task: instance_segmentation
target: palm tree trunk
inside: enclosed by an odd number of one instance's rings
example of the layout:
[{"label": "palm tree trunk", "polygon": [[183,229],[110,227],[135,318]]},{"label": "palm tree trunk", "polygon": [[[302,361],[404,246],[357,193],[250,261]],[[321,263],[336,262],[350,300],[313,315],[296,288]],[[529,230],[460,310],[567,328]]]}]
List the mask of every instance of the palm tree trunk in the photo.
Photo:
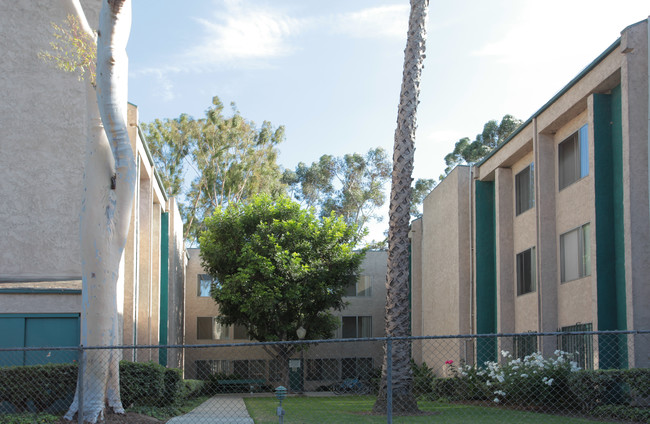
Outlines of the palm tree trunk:
[{"label": "palm tree trunk", "polygon": [[[400,337],[410,335],[410,299],[409,274],[410,260],[408,235],[410,220],[411,189],[414,154],[414,144],[416,125],[416,116],[425,48],[427,11],[429,0],[411,0],[411,7],[397,124],[395,135],[389,218],[387,291],[386,308],[386,337]],[[409,341],[394,341],[392,349],[392,377],[393,411],[399,413],[418,412],[417,402],[412,392],[412,376],[410,366],[411,353]],[[385,351],[379,394],[373,409],[377,413],[385,413],[387,409],[387,356]]]}]

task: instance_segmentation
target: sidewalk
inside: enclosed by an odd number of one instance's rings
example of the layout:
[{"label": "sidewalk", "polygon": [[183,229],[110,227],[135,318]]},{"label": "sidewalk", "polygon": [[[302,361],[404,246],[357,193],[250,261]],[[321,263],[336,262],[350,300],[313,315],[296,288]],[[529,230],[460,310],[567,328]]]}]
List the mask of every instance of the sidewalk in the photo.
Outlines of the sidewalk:
[{"label": "sidewalk", "polygon": [[170,419],[166,424],[254,424],[253,420],[248,413],[246,407],[242,398],[234,396],[217,396],[209,399],[187,414]]}]

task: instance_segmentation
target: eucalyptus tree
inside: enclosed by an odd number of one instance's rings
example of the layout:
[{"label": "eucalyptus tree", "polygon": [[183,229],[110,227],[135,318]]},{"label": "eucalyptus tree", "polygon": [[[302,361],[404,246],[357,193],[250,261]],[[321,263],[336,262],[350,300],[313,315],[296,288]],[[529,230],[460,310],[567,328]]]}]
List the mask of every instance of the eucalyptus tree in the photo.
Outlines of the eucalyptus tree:
[{"label": "eucalyptus tree", "polygon": [[444,160],[446,165],[445,174],[441,176],[441,179],[452,171],[454,167],[460,164],[472,164],[477,162],[502,143],[522,124],[522,121],[508,114],[504,115],[500,123],[495,120],[488,121],[484,126],[482,133],[478,134],[473,141],[466,137],[462,138],[455,143],[454,150],[445,156]]},{"label": "eucalyptus tree", "polygon": [[[263,193],[274,195],[284,193],[284,186],[281,182],[281,171],[277,161],[278,151],[276,146],[284,140],[284,126],[275,128],[267,120],[258,128],[255,123],[244,118],[232,103],[233,113],[231,117],[224,114],[224,106],[219,98],[214,96],[210,107],[206,110],[204,118],[195,119],[185,114],[176,119],[157,120],[141,125],[151,149],[157,168],[161,171],[163,182],[173,195],[179,195],[179,204],[184,223],[184,238],[191,243],[196,242],[200,233],[204,229],[203,220],[217,208],[233,203],[245,201],[254,194]],[[189,183],[184,179],[188,176],[194,177]]]},{"label": "eucalyptus tree", "polygon": [[[91,29],[79,0],[63,0],[63,4],[69,15],[70,37],[62,41],[70,55],[49,55],[59,67],[69,71],[81,70],[86,82],[87,108],[87,136],[85,153],[84,184],[80,216],[80,229],[82,280],[81,344],[85,346],[113,346],[121,344],[118,313],[121,308],[118,290],[123,286],[123,276],[120,272],[120,265],[126,242],[133,205],[136,176],[135,158],[127,131],[127,90],[128,64],[126,49],[131,23],[131,0],[102,0],[97,33]],[[92,350],[84,352],[84,367],[78,378],[78,387],[73,401],[65,417],[70,420],[79,412],[83,421],[93,423],[102,418],[107,407],[116,413],[124,413],[119,390],[119,370],[120,350]],[[84,387],[82,400],[79,389],[80,384]],[[93,63],[96,48],[96,68]]]},{"label": "eucalyptus tree", "polygon": [[[392,179],[390,198],[389,220],[387,288],[385,330],[387,337],[409,336],[410,331],[409,288],[409,241],[408,236],[410,224],[411,188],[414,154],[414,143],[416,127],[416,116],[425,49],[428,0],[411,0],[403,74],[394,143]],[[405,341],[394,341],[392,348],[392,384],[393,412],[413,412],[419,410],[412,390],[413,383],[410,365],[410,343]],[[373,408],[374,412],[387,412],[387,380],[388,356],[385,352],[378,397]]]},{"label": "eucalyptus tree", "polygon": [[302,162],[297,165],[295,171],[285,170],[282,180],[288,186],[290,194],[304,206],[315,208],[321,217],[329,216],[332,212],[341,217],[349,224],[355,224],[360,233],[364,233],[368,223],[372,220],[381,221],[381,217],[375,213],[385,202],[385,195],[384,188],[390,176],[390,162],[384,149],[378,147],[370,149],[366,154],[353,153],[338,157],[330,155],[323,155],[318,161],[308,165]]}]

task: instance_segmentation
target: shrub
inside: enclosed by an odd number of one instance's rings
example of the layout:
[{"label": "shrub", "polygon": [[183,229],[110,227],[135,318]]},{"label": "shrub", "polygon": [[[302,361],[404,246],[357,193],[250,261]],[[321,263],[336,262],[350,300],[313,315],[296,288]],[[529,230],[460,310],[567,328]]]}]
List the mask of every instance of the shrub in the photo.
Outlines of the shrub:
[{"label": "shrub", "polygon": [[77,376],[77,364],[48,364],[44,365],[4,367],[0,368],[0,402],[7,401],[15,407],[16,412],[49,410],[53,412],[60,412],[68,407],[75,392]]},{"label": "shrub", "polygon": [[120,388],[122,404],[126,407],[136,404],[143,405],[158,405],[162,399],[164,405],[165,386],[164,382],[165,367],[152,362],[140,363],[120,361]]},{"label": "shrub", "polygon": [[415,361],[411,360],[411,364],[410,364],[413,377],[413,394],[417,397],[430,394],[433,392],[433,384],[435,377],[433,370],[427,366],[426,362],[422,362],[419,366]]}]

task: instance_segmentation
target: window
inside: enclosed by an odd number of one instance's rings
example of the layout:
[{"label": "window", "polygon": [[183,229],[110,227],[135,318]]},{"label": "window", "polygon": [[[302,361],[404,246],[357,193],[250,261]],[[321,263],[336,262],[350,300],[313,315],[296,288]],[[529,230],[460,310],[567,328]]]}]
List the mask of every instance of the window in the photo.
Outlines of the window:
[{"label": "window", "polygon": [[210,297],[210,292],[213,281],[215,281],[210,275],[206,274],[198,274],[198,278],[197,297]]},{"label": "window", "polygon": [[230,338],[230,328],[226,326],[220,324],[216,321],[217,317],[197,317],[197,340],[226,340]]},{"label": "window", "polygon": [[336,359],[310,359],[306,361],[307,373],[306,378],[308,381],[331,380],[339,380],[339,361]]},{"label": "window", "polygon": [[342,358],[342,379],[353,378],[358,378],[361,380],[365,380],[369,379],[372,372],[372,358]]},{"label": "window", "polygon": [[517,287],[517,296],[536,291],[536,265],[535,248],[533,247],[516,255]]},{"label": "window", "polygon": [[514,358],[523,358],[536,352],[537,352],[537,335],[520,335],[514,336],[513,341]]},{"label": "window", "polygon": [[266,360],[233,360],[233,374],[239,378],[263,378],[266,374]]},{"label": "window", "polygon": [[561,282],[566,282],[578,279],[590,275],[591,262],[590,239],[590,224],[585,225],[561,235],[560,240],[561,272]]},{"label": "window", "polygon": [[559,190],[561,190],[589,174],[588,126],[584,125],[580,130],[569,137],[558,145]]},{"label": "window", "polygon": [[342,338],[361,338],[372,337],[372,316],[344,316],[342,319]]},{"label": "window", "polygon": [[356,283],[349,286],[346,290],[345,296],[352,297],[371,297],[372,276],[361,275]]},{"label": "window", "polygon": [[229,360],[195,360],[196,374],[196,378],[202,380],[207,379],[210,375],[215,374],[229,374]]},{"label": "window", "polygon": [[516,175],[515,179],[516,201],[516,216],[532,208],[535,203],[534,199],[535,195],[534,188],[534,163],[530,165]]},{"label": "window", "polygon": [[[559,350],[570,353],[575,355],[573,359],[581,369],[593,369],[593,350],[592,335],[574,334],[570,334],[568,335],[561,335],[557,336],[557,345]],[[583,324],[578,323],[576,325],[561,327],[559,331],[562,332],[586,332],[593,331],[593,327],[591,323]]]},{"label": "window", "polygon": [[248,331],[247,333],[246,327],[239,325],[235,325],[237,326],[234,326],[233,334],[233,338],[236,339],[243,339],[248,340],[249,338]]}]

